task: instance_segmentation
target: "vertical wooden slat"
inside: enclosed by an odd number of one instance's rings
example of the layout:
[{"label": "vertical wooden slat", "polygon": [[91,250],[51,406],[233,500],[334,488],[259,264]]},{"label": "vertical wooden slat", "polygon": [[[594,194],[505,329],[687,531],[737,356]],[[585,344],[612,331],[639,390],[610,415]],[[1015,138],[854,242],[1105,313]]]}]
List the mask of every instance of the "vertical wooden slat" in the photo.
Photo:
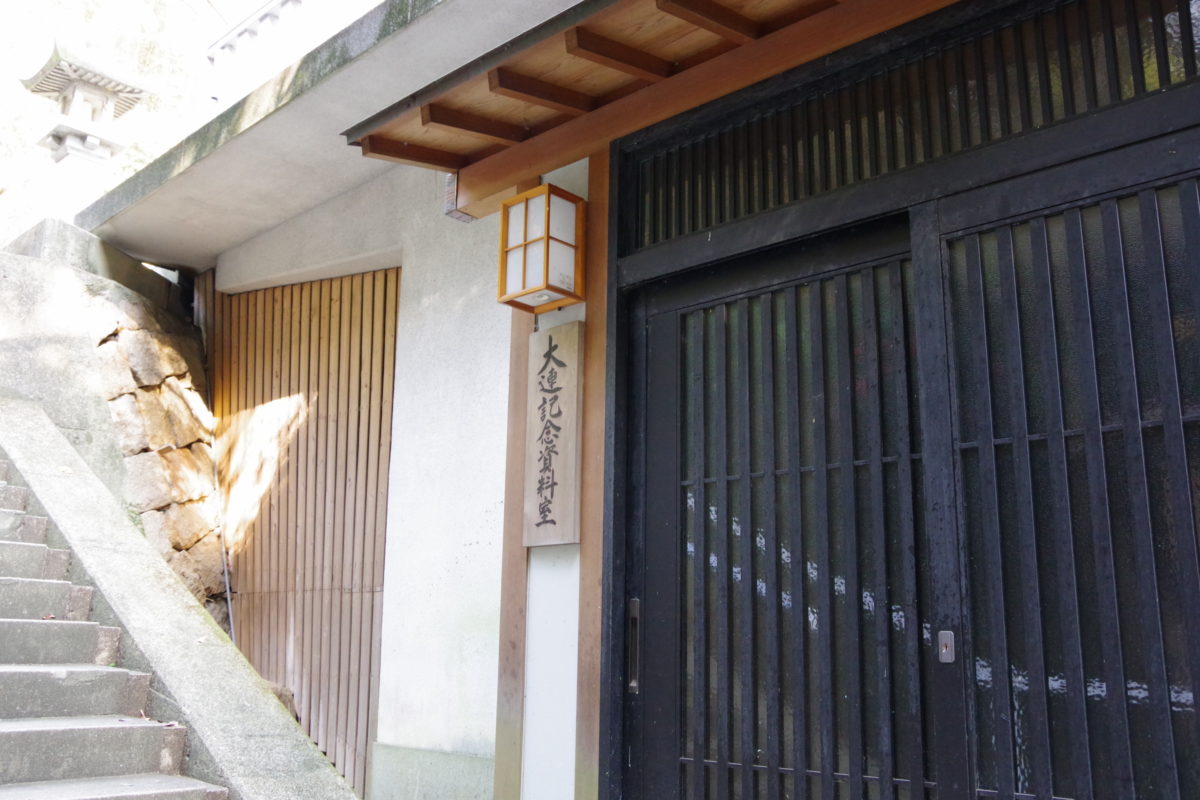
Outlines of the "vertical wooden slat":
[{"label": "vertical wooden slat", "polygon": [[364,480],[367,470],[367,432],[370,426],[370,404],[371,292],[373,280],[358,278],[359,288],[359,316],[358,323],[359,358],[357,363],[358,407],[360,411],[355,433],[357,437],[353,513],[349,591],[351,601],[349,633],[349,672],[351,681],[346,701],[347,713],[347,751],[354,764],[353,781],[357,785],[365,776],[365,745],[359,738],[359,712],[358,701],[360,684],[368,677],[358,669],[363,640],[360,634],[360,621],[362,617],[362,568],[364,553],[362,537],[364,526],[366,502]]},{"label": "vertical wooden slat", "polygon": [[[884,452],[881,418],[880,333],[877,321],[876,270],[868,269],[861,274],[861,301],[865,395],[864,426],[870,502],[870,521],[864,521],[864,530],[868,530],[873,558],[869,561],[875,580],[871,588],[875,623],[873,652],[865,653],[864,662],[876,661],[876,700],[880,724],[874,733],[878,741],[880,797],[886,800],[895,797],[891,707],[890,595],[888,589],[887,531],[886,526],[883,457]],[[880,269],[885,275],[898,269],[898,265],[890,265]],[[867,592],[867,583],[864,579],[862,591]]]},{"label": "vertical wooden slat", "polygon": [[[1126,687],[1125,677],[1111,525],[1100,399],[1097,357],[1092,336],[1077,337],[1077,354],[1083,377],[1081,394],[1094,578],[1098,596],[1096,618],[1100,623],[1100,670],[1105,686]],[[1104,731],[1105,739],[1099,750],[1106,783],[1112,784],[1112,796],[1132,796],[1134,791],[1132,757],[1129,746],[1129,724],[1124,702],[1103,704],[1103,721],[1096,729]],[[1091,299],[1082,215],[1077,209],[1065,213],[1072,328],[1079,331],[1092,331]]]},{"label": "vertical wooden slat", "polygon": [[[300,552],[303,540],[301,534],[303,523],[299,507],[297,489],[300,478],[299,463],[304,424],[303,420],[288,444],[286,465],[288,473],[287,506],[290,518],[287,536],[289,544],[289,556],[284,578],[288,587],[286,627],[287,647],[287,671],[284,684],[293,690],[293,702],[300,683],[297,656],[298,643],[297,626],[301,596],[303,565]],[[290,295],[290,334],[287,340],[290,366],[287,393],[292,398],[304,398],[301,355],[304,309],[302,299],[302,285],[292,285]],[[307,403],[305,399],[300,412],[307,415]]]},{"label": "vertical wooden slat", "polygon": [[1197,71],[1195,31],[1192,20],[1191,0],[1178,0],[1176,4],[1176,11],[1179,21],[1181,45],[1185,76],[1189,78],[1195,76]]},{"label": "vertical wooden slat", "polygon": [[332,738],[336,751],[335,763],[344,770],[346,766],[344,721],[345,711],[343,700],[346,696],[349,677],[345,665],[347,597],[344,591],[346,542],[350,535],[345,514],[347,496],[345,476],[351,468],[350,441],[351,416],[356,411],[352,406],[351,391],[356,380],[352,364],[354,341],[352,322],[355,315],[355,286],[353,277],[340,278],[343,285],[340,336],[338,404],[337,460],[335,494],[335,531],[332,578],[334,591],[333,626],[331,658],[337,681],[336,690],[331,692],[331,701],[334,705],[334,712],[331,716],[334,728]]},{"label": "vertical wooden slat", "polygon": [[[1038,800],[1050,800],[1052,795],[1049,714],[1041,612],[1040,580],[1021,581],[1022,629],[1028,678],[1028,710],[1017,724],[1022,726],[1022,750],[1029,754],[1028,786],[1022,788],[1033,793]],[[1012,434],[1012,453],[1016,496],[1008,499],[1016,512],[1016,533],[1019,569],[1023,576],[1039,575],[1038,550],[1038,533],[1035,529],[1034,491],[1024,380],[1011,380],[1009,417]],[[1003,358],[1013,376],[1026,376],[1022,347],[1022,336],[1012,228],[1006,225],[997,231],[999,247],[999,283],[1001,308],[995,309],[1002,331],[997,348],[1004,353]]]},{"label": "vertical wooden slat", "polygon": [[[814,513],[813,560],[816,566],[815,597],[817,653],[814,657],[817,676],[817,695],[820,699],[817,731],[820,737],[820,798],[834,798],[835,736],[832,677],[834,664],[832,596],[833,588],[832,565],[829,543],[829,520],[826,514]],[[827,421],[825,397],[827,391],[824,335],[823,288],[821,283],[814,283],[809,289],[809,307],[807,311],[807,336],[809,344],[807,385],[805,394],[811,404],[808,415],[812,445],[813,495],[816,505],[825,506],[828,502],[828,447],[826,425]]]},{"label": "vertical wooden slat", "polygon": [[338,717],[339,749],[342,754],[345,775],[354,775],[357,769],[350,727],[351,712],[349,699],[356,693],[357,674],[350,668],[355,656],[356,638],[352,634],[351,622],[354,608],[353,579],[355,540],[357,536],[357,479],[361,384],[360,379],[362,350],[361,327],[363,288],[362,274],[347,278],[351,293],[350,313],[346,321],[349,357],[346,370],[347,386],[347,412],[345,418],[346,440],[346,466],[343,488],[344,529],[341,544],[341,637],[339,659],[341,678],[338,694],[339,713]]},{"label": "vertical wooden slat", "polygon": [[335,471],[332,458],[331,433],[336,423],[336,405],[332,400],[336,387],[336,348],[333,344],[340,301],[336,279],[322,281],[322,295],[320,329],[322,360],[319,391],[321,402],[317,480],[314,491],[318,493],[317,527],[318,537],[315,572],[318,588],[314,613],[314,643],[316,667],[316,681],[320,691],[317,712],[314,722],[313,736],[323,751],[332,756],[332,751],[327,734],[327,721],[331,681],[327,656],[330,630],[329,610],[331,601],[331,584],[329,573],[331,538],[329,527],[329,516],[333,509],[331,485]]},{"label": "vertical wooden slat", "polygon": [[[910,312],[905,302],[905,277],[902,264],[889,271],[890,283],[889,299],[892,306],[891,323],[887,341],[888,350],[893,354],[891,373],[888,377],[895,405],[897,440],[895,451],[897,460],[897,488],[900,552],[917,554],[917,540],[913,502],[912,435],[910,428],[908,342],[905,324]],[[911,761],[906,766],[910,785],[919,788],[910,792],[909,797],[918,800],[925,797],[924,787],[925,755],[920,670],[921,636],[917,604],[918,600],[916,558],[902,559],[902,570],[899,580],[899,604],[904,617],[904,651],[915,658],[908,671],[907,702],[898,716],[898,737],[906,742],[912,754]]]},{"label": "vertical wooden slat", "polygon": [[[778,577],[778,562],[780,555],[776,526],[776,486],[775,425],[776,421],[774,360],[776,343],[773,307],[774,297],[768,294],[761,298],[762,317],[760,332],[762,407],[760,412],[762,429],[762,460],[760,468],[763,475],[762,504],[766,514],[745,533],[748,540],[761,529],[763,533],[763,541],[766,592],[764,600],[765,610],[764,638],[773,649],[779,638],[779,612],[781,587]],[[767,658],[765,673],[757,678],[766,686],[766,758],[768,782],[766,794],[768,800],[779,800],[782,787],[778,771],[781,765],[781,700],[779,658]]]},{"label": "vertical wooden slat", "polygon": [[707,779],[705,763],[708,750],[708,648],[707,625],[708,615],[706,581],[708,559],[707,536],[708,506],[704,464],[705,460],[704,347],[703,312],[690,314],[687,321],[688,356],[689,362],[686,366],[688,386],[686,392],[690,400],[688,419],[692,421],[689,443],[692,470],[687,477],[693,484],[694,501],[691,514],[694,534],[692,632],[694,642],[693,685],[694,730],[692,776],[694,800],[705,800]]},{"label": "vertical wooden slat", "polygon": [[307,728],[312,691],[311,678],[308,661],[309,629],[311,546],[311,516],[309,508],[309,437],[314,425],[312,417],[314,397],[309,390],[311,372],[310,368],[311,296],[312,283],[307,283],[296,286],[298,304],[296,350],[297,369],[295,391],[305,399],[306,418],[296,437],[295,462],[295,500],[297,551],[295,574],[296,598],[295,610],[296,618],[294,640],[296,667],[296,673],[293,686],[296,692],[296,707],[301,724]]},{"label": "vertical wooden slat", "polygon": [[[283,652],[285,614],[282,607],[286,541],[284,537],[283,520],[284,508],[280,502],[281,474],[276,463],[270,491],[270,538],[264,543],[270,554],[264,565],[270,570],[267,585],[271,618],[270,649],[270,660],[272,679],[277,683],[284,683]],[[270,370],[271,382],[269,400],[274,402],[282,396],[283,369],[284,287],[271,289],[272,315],[272,337],[270,355]],[[282,452],[279,457],[286,457]]]},{"label": "vertical wooden slat", "polygon": [[[1181,577],[1175,584],[1179,591],[1172,599],[1186,608],[1200,608],[1200,581],[1197,574],[1198,558],[1195,528],[1184,425],[1182,415],[1180,378],[1172,320],[1183,315],[1177,310],[1173,318],[1162,232],[1164,221],[1160,215],[1157,191],[1147,188],[1139,196],[1147,279],[1150,334],[1154,347],[1158,394],[1162,417],[1164,458],[1167,487],[1163,493],[1169,521],[1161,537],[1173,541],[1175,568]],[[1189,669],[1200,667],[1200,626],[1188,625],[1186,642],[1182,643]],[[1200,296],[1198,281],[1191,280],[1192,291]],[[1186,187],[1181,187],[1182,200],[1187,203]]]},{"label": "vertical wooden slat", "polygon": [[368,727],[373,738],[377,729],[381,633],[386,521],[388,506],[387,469],[390,459],[392,431],[392,399],[395,389],[396,338],[401,287],[401,270],[393,270],[388,273],[387,301],[385,309],[383,368],[384,403],[382,409],[381,432],[378,445],[380,457],[380,480],[375,490],[378,496],[375,530],[376,553],[373,588],[374,596],[373,615],[371,700],[368,705],[371,715]]},{"label": "vertical wooden slat", "polygon": [[1036,342],[1040,368],[1046,376],[1048,469],[1047,488],[1048,496],[1054,498],[1050,536],[1053,540],[1056,582],[1060,590],[1055,602],[1059,610],[1057,638],[1063,651],[1063,669],[1066,682],[1067,729],[1071,731],[1064,760],[1070,765],[1068,773],[1077,783],[1072,786],[1058,786],[1059,792],[1071,796],[1093,796],[1089,748],[1083,655],[1079,626],[1078,583],[1075,568],[1074,540],[1062,392],[1053,296],[1050,248],[1044,217],[1031,222],[1032,288],[1041,307],[1033,311],[1031,339]]},{"label": "vertical wooden slat", "polygon": [[1133,82],[1133,89],[1134,95],[1141,95],[1145,93],[1147,87],[1146,72],[1147,65],[1143,52],[1143,46],[1136,4],[1136,0],[1125,0],[1124,8],[1125,24],[1125,35]]},{"label": "vertical wooden slat", "polygon": [[[731,693],[733,684],[730,659],[733,651],[729,626],[731,562],[729,540],[729,471],[726,424],[728,417],[726,395],[728,383],[727,368],[727,338],[728,316],[727,307],[723,305],[715,310],[712,318],[713,334],[710,349],[714,366],[712,381],[716,388],[713,412],[714,459],[711,469],[716,491],[714,501],[717,510],[716,531],[717,586],[715,607],[717,611],[716,629],[717,697],[716,720],[731,720]],[[731,736],[728,724],[720,724],[717,733],[717,800],[729,799],[733,777],[730,772]]]},{"label": "vertical wooden slat", "polygon": [[337,427],[339,423],[337,400],[340,354],[340,320],[342,297],[341,279],[332,279],[328,282],[329,302],[328,318],[321,321],[329,360],[322,373],[324,405],[323,458],[320,470],[323,498],[321,517],[321,591],[320,614],[320,678],[322,697],[318,733],[318,739],[323,749],[332,759],[335,755],[334,743],[330,736],[332,726],[329,715],[337,711],[331,707],[330,692],[336,690],[336,676],[331,664],[330,656],[335,595],[332,576],[333,568],[333,551],[335,536],[333,518],[336,512],[335,487],[340,473],[337,461]]},{"label": "vertical wooden slat", "polygon": [[837,350],[837,389],[840,408],[838,414],[838,467],[840,480],[842,533],[837,542],[845,555],[844,567],[846,616],[838,637],[848,654],[844,663],[837,666],[839,673],[844,669],[848,690],[846,697],[847,717],[844,721],[849,757],[849,796],[863,797],[863,768],[864,760],[863,737],[861,625],[861,591],[858,561],[859,547],[856,488],[854,395],[856,379],[852,352],[849,290],[847,276],[841,275],[832,280],[834,297]]},{"label": "vertical wooden slat", "polygon": [[754,627],[754,577],[753,562],[755,521],[752,508],[751,450],[752,410],[750,383],[750,302],[744,299],[732,304],[738,324],[730,332],[735,338],[731,358],[736,368],[736,374],[731,369],[735,399],[730,420],[736,425],[734,440],[739,442],[737,463],[728,465],[727,470],[736,478],[739,502],[736,506],[730,502],[731,520],[731,547],[737,547],[740,560],[740,578],[735,574],[733,587],[737,592],[742,606],[738,614],[738,600],[732,600],[731,612],[737,617],[734,645],[740,676],[741,711],[740,748],[742,798],[755,797],[753,767],[757,761],[755,744]]},{"label": "vertical wooden slat", "polygon": [[[235,562],[236,601],[234,611],[241,649],[264,676],[293,690],[300,722],[359,792],[364,790],[377,701],[381,599],[399,272],[394,270],[249,292],[233,297],[214,292],[209,305],[211,377],[214,411],[231,420],[237,413],[242,432],[264,432],[252,416],[263,404],[292,397],[303,408],[290,438],[281,440],[268,487]],[[220,478],[226,491],[235,477],[227,469]]]},{"label": "vertical wooden slat", "polygon": [[364,361],[364,370],[369,382],[368,421],[364,427],[365,441],[361,446],[366,453],[366,468],[363,482],[363,509],[361,529],[362,554],[357,576],[360,605],[358,633],[361,643],[356,668],[362,676],[357,697],[352,701],[359,707],[357,751],[360,757],[362,780],[365,787],[372,733],[369,728],[370,685],[373,674],[371,663],[373,615],[373,564],[375,556],[374,537],[369,534],[374,528],[377,500],[375,486],[379,478],[379,452],[374,443],[378,441],[382,403],[382,323],[386,273],[377,271],[369,278],[371,287],[369,308],[364,303],[364,317],[368,318],[369,347],[364,342],[364,350],[369,352],[369,358]]},{"label": "vertical wooden slat", "polygon": [[801,449],[800,370],[804,362],[799,340],[800,332],[797,308],[797,290],[791,289],[784,294],[784,330],[786,334],[786,401],[788,476],[792,501],[787,510],[791,567],[792,648],[789,654],[793,691],[792,717],[794,786],[791,797],[808,797],[807,771],[809,767],[808,732],[808,666],[806,637],[808,596],[805,586],[807,578],[806,563],[810,557],[804,545],[803,515],[805,502],[803,496]]},{"label": "vertical wooden slat", "polygon": [[984,285],[980,237],[977,233],[966,240],[966,281],[970,306],[961,312],[970,319],[970,330],[963,360],[972,359],[974,384],[966,389],[976,410],[976,430],[962,433],[974,440],[978,462],[981,526],[967,535],[975,537],[974,546],[983,551],[983,562],[988,565],[986,581],[980,586],[975,615],[986,619],[991,647],[989,652],[980,644],[975,651],[989,660],[992,677],[991,720],[997,788],[1002,797],[1012,797],[1014,790],[1014,752],[1011,722],[1011,675],[1007,645],[1007,624],[997,476],[987,327],[988,318]]},{"label": "vertical wooden slat", "polygon": [[[1133,555],[1132,569],[1138,588],[1137,601],[1140,641],[1139,653],[1149,694],[1147,700],[1152,710],[1145,716],[1153,718],[1153,735],[1171,741],[1170,692],[1167,680],[1152,521],[1150,507],[1151,500],[1147,474],[1132,320],[1128,294],[1123,232],[1116,199],[1101,204],[1106,267],[1105,282],[1107,309],[1115,325],[1114,352],[1109,354],[1119,374],[1118,385],[1126,488],[1128,493],[1131,530],[1127,532]],[[1173,746],[1158,746],[1147,750],[1155,763],[1142,765],[1153,775],[1158,794],[1164,800],[1174,800],[1180,796]]]},{"label": "vertical wooden slat", "polygon": [[[262,592],[264,573],[262,566],[263,554],[263,543],[269,523],[269,509],[267,498],[263,498],[250,534],[251,555],[249,574],[253,597],[252,625],[255,631],[253,663],[257,664],[260,671],[269,679],[267,657],[269,615],[263,613],[262,605],[263,601]],[[254,332],[252,359],[250,364],[252,387],[247,409],[251,410],[264,405],[269,373],[266,351],[269,347],[270,324],[268,318],[271,309],[269,295],[264,291],[255,295],[252,301],[253,315],[251,322]]]},{"label": "vertical wooden slat", "polygon": [[306,587],[305,656],[306,682],[309,694],[303,719],[307,731],[315,737],[316,725],[323,688],[319,681],[319,663],[320,615],[319,611],[321,602],[319,565],[320,547],[320,529],[318,525],[318,510],[322,504],[319,489],[322,474],[320,465],[322,420],[324,400],[321,390],[321,379],[327,364],[322,333],[322,319],[327,319],[322,281],[305,285],[308,302],[309,355],[308,394],[310,401],[310,415],[306,434],[307,458],[306,471],[308,478],[304,494],[306,499],[305,514],[308,530],[306,546],[307,568],[305,582]]}]

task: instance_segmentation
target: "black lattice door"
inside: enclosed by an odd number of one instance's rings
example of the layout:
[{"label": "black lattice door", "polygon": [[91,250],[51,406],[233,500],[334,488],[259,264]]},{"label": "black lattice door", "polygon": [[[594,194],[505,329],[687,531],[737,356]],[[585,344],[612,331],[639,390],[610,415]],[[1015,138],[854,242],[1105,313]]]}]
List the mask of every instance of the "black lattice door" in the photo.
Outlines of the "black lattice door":
[{"label": "black lattice door", "polygon": [[[903,226],[773,251],[654,287],[635,306],[633,497],[625,747],[628,797],[715,799],[1001,798],[1182,800],[1200,796],[1200,720],[1194,699],[1200,674],[1200,557],[1200,190],[1190,132],[912,209]],[[1192,162],[1191,171],[1146,181],[1157,151]]]},{"label": "black lattice door", "polygon": [[[1200,571],[1196,554],[1200,495],[1200,198],[1195,177],[1144,184],[945,237],[953,375],[955,443],[966,570],[968,716],[976,798],[1200,798],[1200,723],[1194,699],[1200,674]],[[1010,206],[1015,187],[1003,186],[964,199],[945,201],[947,209]],[[1094,183],[1105,165],[1087,163],[1074,172],[1076,183]],[[1047,188],[1064,182],[1046,175]]]},{"label": "black lattice door", "polygon": [[645,540],[631,630],[641,648],[631,676],[637,762],[629,751],[633,781],[644,798],[927,798],[937,787],[938,765],[933,753],[936,632],[929,618],[932,554],[923,512],[922,428],[918,406],[917,285],[904,226],[897,236],[856,234],[836,242],[759,256],[655,293],[645,308]]}]

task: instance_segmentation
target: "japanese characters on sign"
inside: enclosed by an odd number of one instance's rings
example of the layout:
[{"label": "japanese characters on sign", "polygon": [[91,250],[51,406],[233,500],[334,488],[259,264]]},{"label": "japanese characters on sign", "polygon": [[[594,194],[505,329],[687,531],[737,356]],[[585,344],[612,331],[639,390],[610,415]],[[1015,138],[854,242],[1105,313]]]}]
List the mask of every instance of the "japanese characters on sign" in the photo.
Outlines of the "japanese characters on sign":
[{"label": "japanese characters on sign", "polygon": [[579,389],[582,323],[574,322],[532,334],[530,338],[524,528],[524,545],[578,543],[578,502],[580,393]]}]

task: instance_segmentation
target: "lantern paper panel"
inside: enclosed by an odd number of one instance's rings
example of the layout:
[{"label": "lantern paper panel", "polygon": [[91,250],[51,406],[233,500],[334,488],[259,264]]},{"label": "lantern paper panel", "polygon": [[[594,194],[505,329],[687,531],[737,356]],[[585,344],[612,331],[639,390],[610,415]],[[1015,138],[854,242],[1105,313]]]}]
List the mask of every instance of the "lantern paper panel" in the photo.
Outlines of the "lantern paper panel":
[{"label": "lantern paper panel", "polygon": [[501,217],[501,242],[499,288],[498,301],[521,309],[538,313],[582,301],[583,234],[585,200],[555,186],[545,184],[504,201]]}]

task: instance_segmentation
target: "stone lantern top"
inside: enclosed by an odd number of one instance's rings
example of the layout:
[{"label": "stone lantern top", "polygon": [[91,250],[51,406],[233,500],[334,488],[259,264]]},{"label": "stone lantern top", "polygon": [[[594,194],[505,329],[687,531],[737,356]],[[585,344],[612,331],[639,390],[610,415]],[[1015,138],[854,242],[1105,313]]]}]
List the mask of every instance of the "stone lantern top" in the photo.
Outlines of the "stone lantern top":
[{"label": "stone lantern top", "polygon": [[52,150],[56,161],[76,153],[92,159],[107,159],[123,148],[109,136],[108,129],[111,122],[131,109],[149,94],[145,89],[111,75],[107,71],[89,64],[56,45],[47,62],[34,76],[21,82],[29,91],[57,100],[62,117],[56,127],[42,139],[40,144]]}]

